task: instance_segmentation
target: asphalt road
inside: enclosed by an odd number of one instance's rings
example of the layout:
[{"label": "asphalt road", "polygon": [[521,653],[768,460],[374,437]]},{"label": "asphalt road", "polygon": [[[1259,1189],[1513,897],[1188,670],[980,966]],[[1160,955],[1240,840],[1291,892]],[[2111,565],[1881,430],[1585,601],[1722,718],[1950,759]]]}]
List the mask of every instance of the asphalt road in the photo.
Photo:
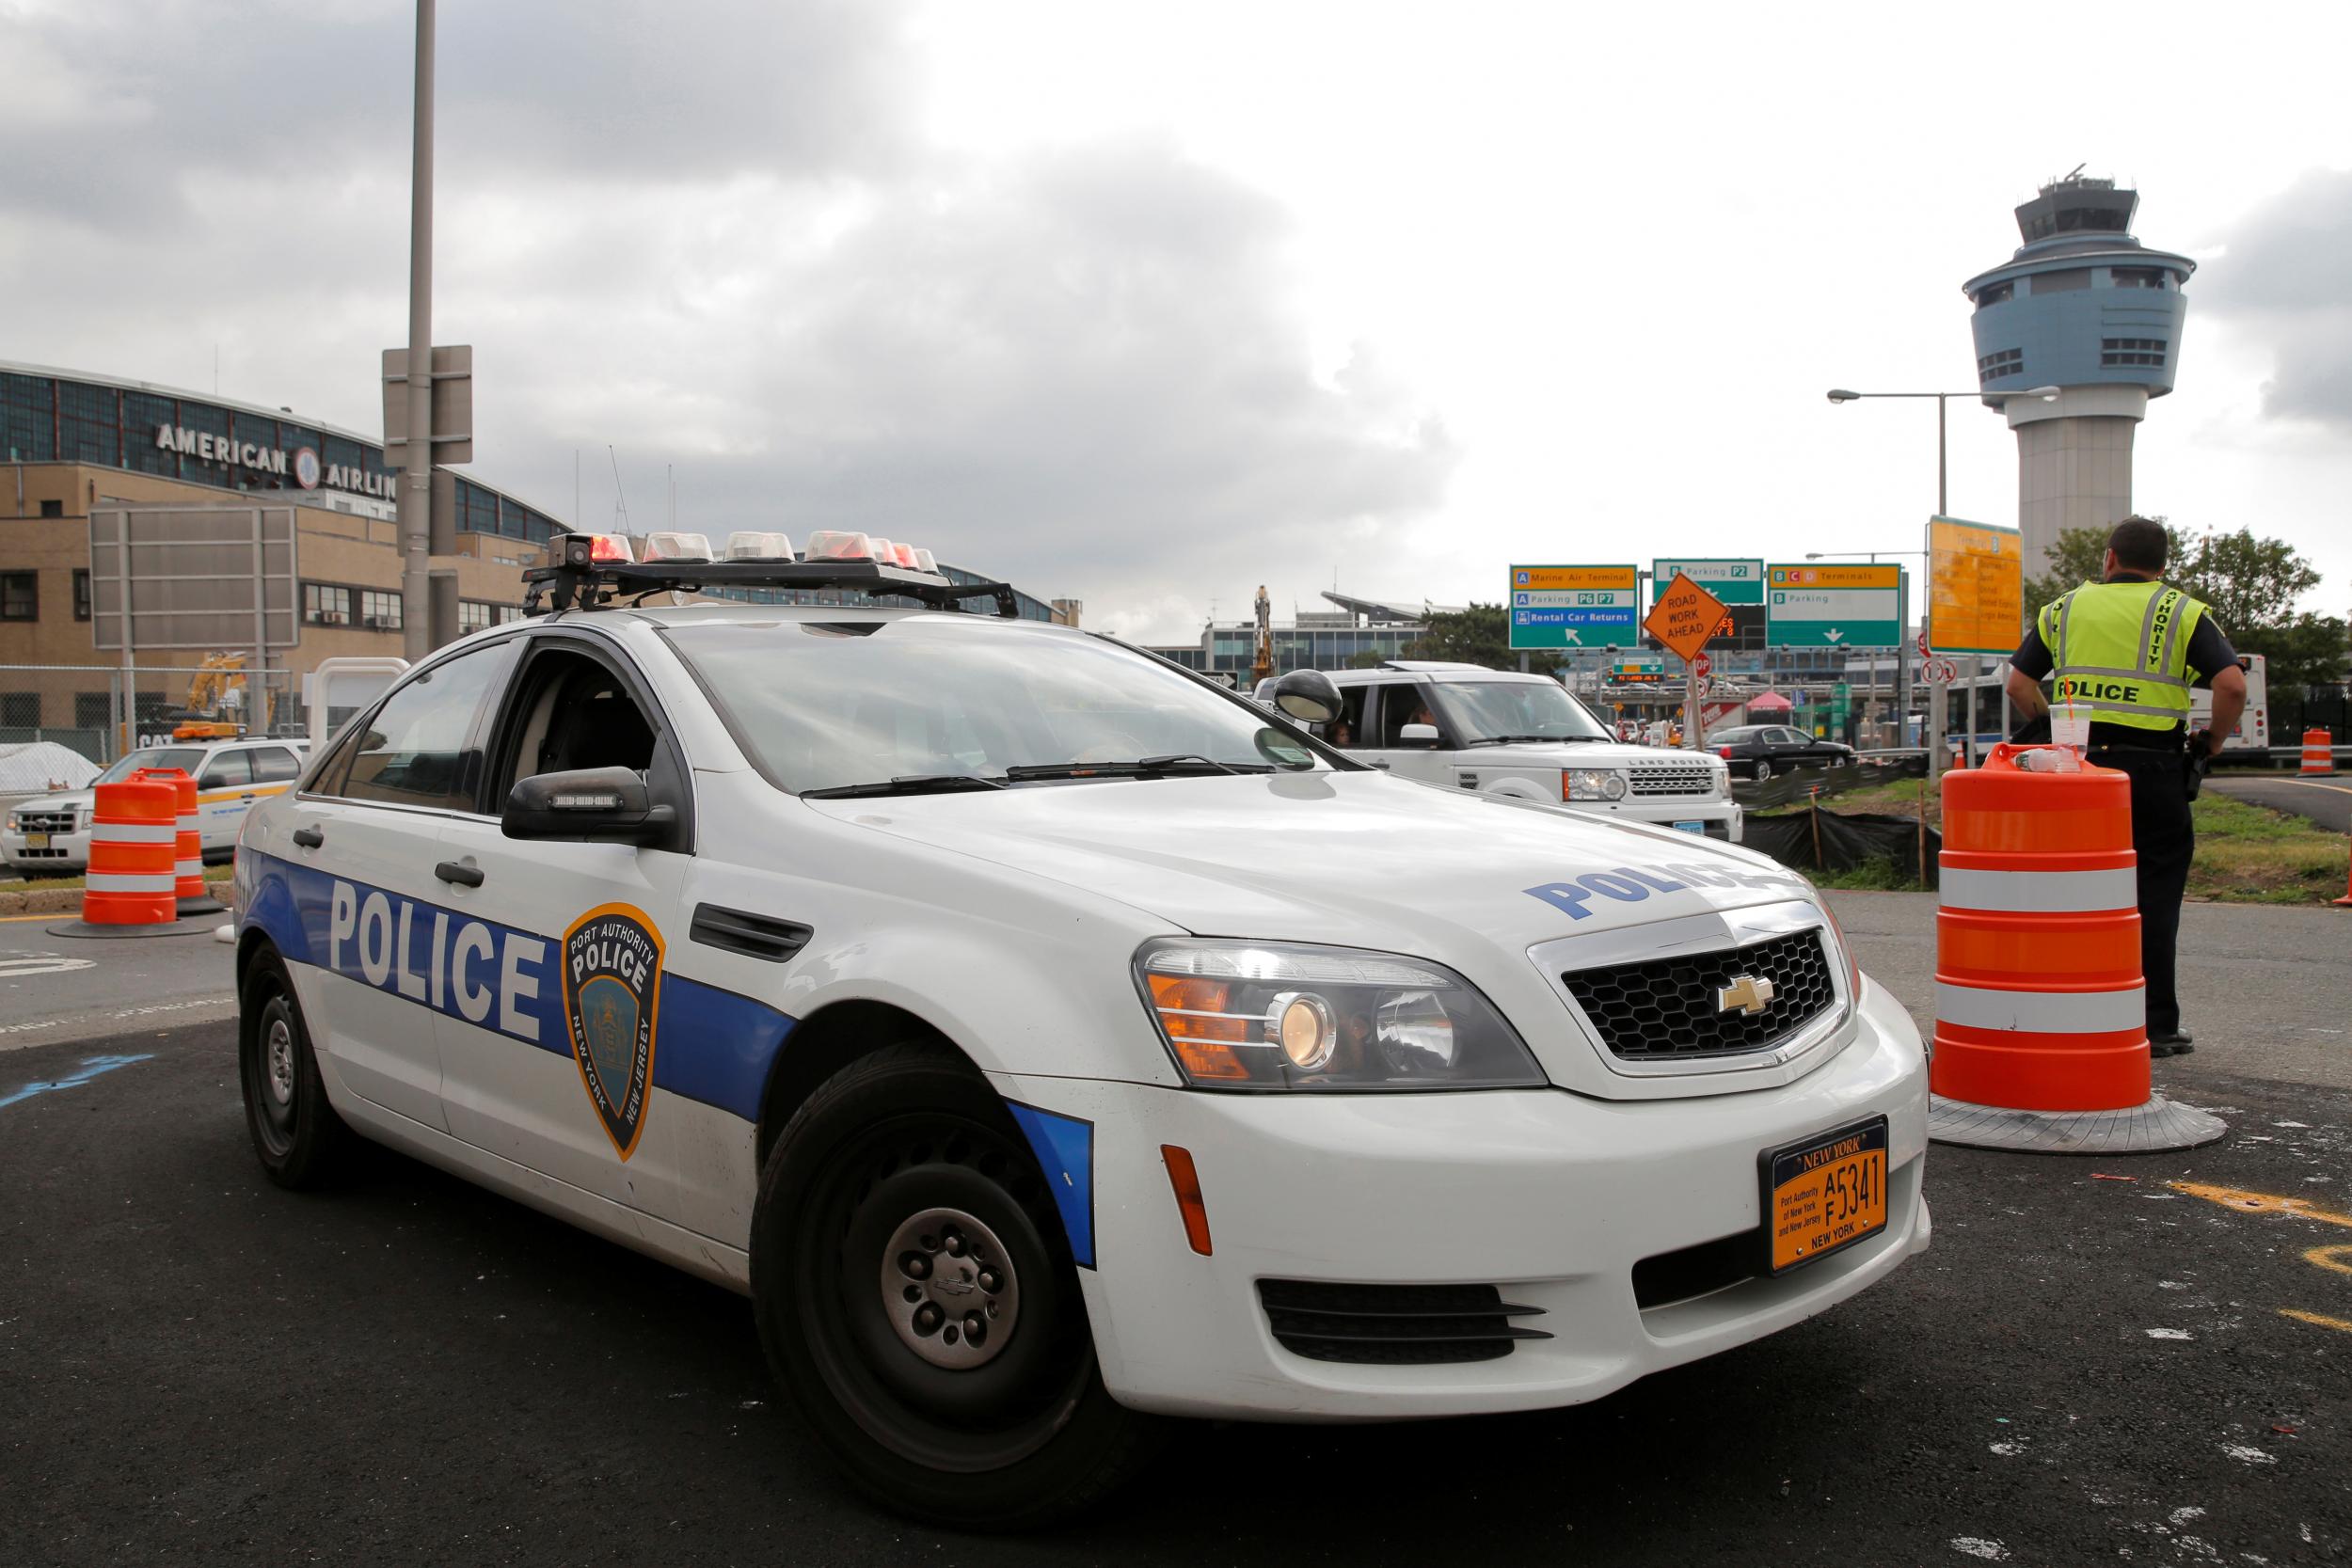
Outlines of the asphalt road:
[{"label": "asphalt road", "polygon": [[2288,775],[2233,772],[2209,776],[2208,785],[2233,797],[2306,816],[2330,831],[2352,832],[2352,774],[2307,780]]},{"label": "asphalt road", "polygon": [[[75,917],[56,914],[0,919],[0,1065],[13,1053],[38,1045],[95,1039],[143,1028],[206,1022],[233,1016],[231,948],[212,939],[211,925],[199,924],[167,936],[108,939],[68,938],[52,935],[48,928]],[[0,1068],[0,1082],[5,1082],[9,1065]]]},{"label": "asphalt road", "polygon": [[[878,1513],[837,1483],[767,1380],[742,1301],[396,1155],[380,1152],[335,1194],[289,1196],[263,1182],[246,1148],[227,1024],[24,1048],[0,1061],[0,1563],[200,1562],[1409,1563],[1558,1559],[1609,1564],[2325,1563],[2352,1557],[2352,1252],[2303,1256],[2352,1237],[2352,1092],[2199,1069],[2160,1075],[2174,1093],[2224,1111],[2236,1131],[2212,1149],[2096,1163],[1938,1149],[1930,1158],[1936,1245],[1878,1290],[1783,1335],[1577,1409],[1528,1417],[1370,1428],[1186,1427],[1166,1464],[1096,1518],[1026,1541],[946,1535]],[[2170,1188],[2174,1180],[2306,1200],[2344,1222],[2234,1208]]]}]

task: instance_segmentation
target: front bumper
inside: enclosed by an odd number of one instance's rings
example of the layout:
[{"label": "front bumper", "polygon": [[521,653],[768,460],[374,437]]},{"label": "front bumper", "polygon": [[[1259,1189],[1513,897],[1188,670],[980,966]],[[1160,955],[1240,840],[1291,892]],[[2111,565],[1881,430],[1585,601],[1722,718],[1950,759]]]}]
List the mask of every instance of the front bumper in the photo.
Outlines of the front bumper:
[{"label": "front bumper", "polygon": [[78,874],[87,869],[90,835],[87,828],[78,832],[46,834],[47,845],[35,848],[25,832],[0,831],[0,858],[12,871],[56,874]]},{"label": "front bumper", "polygon": [[[1868,1287],[1929,1243],[1930,1221],[1922,1192],[1928,1074],[1917,1033],[1902,1009],[1876,987],[1867,989],[1855,1039],[1832,1061],[1785,1087],[1680,1100],[1611,1103],[1554,1090],[1382,1096],[1242,1096],[1062,1079],[997,1078],[1008,1098],[1091,1122],[1094,1267],[1082,1275],[1105,1386],[1123,1404],[1167,1414],[1264,1419],[1361,1420],[1545,1408],[1593,1400],[1644,1376],[1784,1329]],[[1889,1118],[1889,1224],[1880,1234],[1786,1275],[1742,1277],[1691,1298],[1641,1307],[1632,1277],[1636,1263],[1759,1227],[1758,1156],[1765,1150],[1882,1113]],[[1261,1279],[1376,1285],[1497,1284],[1506,1301],[1543,1309],[1523,1323],[1549,1334],[1492,1360],[1430,1365],[1376,1365],[1308,1359],[1278,1345],[1258,1294]],[[1196,1163],[1214,1250],[1205,1258],[1188,1248],[1160,1146],[1184,1147]]]},{"label": "front bumper", "polygon": [[1645,799],[1635,797],[1617,801],[1562,801],[1567,810],[1620,820],[1630,820],[1670,829],[1680,823],[1695,821],[1703,825],[1704,836],[1736,844],[1742,838],[1742,807],[1729,798],[1715,798],[1701,801]]}]

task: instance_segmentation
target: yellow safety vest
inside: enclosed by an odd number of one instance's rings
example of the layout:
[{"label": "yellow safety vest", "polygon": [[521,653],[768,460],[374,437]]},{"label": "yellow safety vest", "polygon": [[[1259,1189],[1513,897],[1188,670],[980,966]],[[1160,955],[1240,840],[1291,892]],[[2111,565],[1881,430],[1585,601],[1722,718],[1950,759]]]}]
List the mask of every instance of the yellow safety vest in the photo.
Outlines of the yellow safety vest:
[{"label": "yellow safety vest", "polygon": [[2090,705],[2098,721],[2157,732],[2185,723],[2190,711],[2192,683],[2187,673],[2187,648],[2197,622],[2208,607],[2159,580],[2124,580],[2109,583],[2085,583],[2042,609],[2037,625],[2057,668],[2053,701]]}]

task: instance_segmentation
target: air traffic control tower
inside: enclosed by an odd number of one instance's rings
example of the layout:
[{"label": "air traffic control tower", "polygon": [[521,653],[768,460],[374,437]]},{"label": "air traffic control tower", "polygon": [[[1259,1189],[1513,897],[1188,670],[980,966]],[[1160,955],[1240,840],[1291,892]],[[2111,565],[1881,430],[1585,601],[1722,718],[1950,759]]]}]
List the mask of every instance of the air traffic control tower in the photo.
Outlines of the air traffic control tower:
[{"label": "air traffic control tower", "polygon": [[[2132,513],[2133,435],[2151,399],[2172,390],[2186,305],[2180,290],[2196,267],[2187,257],[2148,248],[2130,232],[2137,193],[2077,173],[2042,186],[2036,198],[2014,211],[2024,243],[2010,261],[1967,281],[1979,380],[1987,406],[2005,412],[2019,444],[2019,518],[2028,573],[2038,571],[2062,530],[2108,526]],[[2003,396],[2049,386],[2060,388],[2055,400]]]}]

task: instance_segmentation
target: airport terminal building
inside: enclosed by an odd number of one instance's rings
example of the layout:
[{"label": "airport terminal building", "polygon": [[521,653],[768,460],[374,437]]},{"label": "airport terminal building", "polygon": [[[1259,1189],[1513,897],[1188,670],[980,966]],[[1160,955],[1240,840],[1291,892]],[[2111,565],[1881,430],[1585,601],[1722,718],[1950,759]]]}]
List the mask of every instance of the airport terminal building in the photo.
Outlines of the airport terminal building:
[{"label": "airport terminal building", "polygon": [[[120,654],[97,648],[92,632],[90,511],[117,503],[177,507],[293,507],[295,523],[300,621],[296,645],[268,655],[283,696],[274,721],[280,729],[298,716],[299,676],[328,656],[400,656],[404,633],[393,470],[379,440],[275,407],[79,372],[0,361],[0,742],[56,738],[96,755],[112,754]],[[518,617],[524,567],[541,562],[548,540],[569,526],[547,512],[469,476],[444,468],[456,531],[456,557],[435,562],[456,572],[463,632]],[[184,700],[201,651],[140,654],[135,686],[139,728],[150,731]],[[1024,616],[1075,623],[1077,605],[1019,594]],[[982,574],[943,565],[954,580],[981,580]],[[824,598],[856,603],[863,595],[832,594]],[[766,518],[743,526],[779,527]]]}]

